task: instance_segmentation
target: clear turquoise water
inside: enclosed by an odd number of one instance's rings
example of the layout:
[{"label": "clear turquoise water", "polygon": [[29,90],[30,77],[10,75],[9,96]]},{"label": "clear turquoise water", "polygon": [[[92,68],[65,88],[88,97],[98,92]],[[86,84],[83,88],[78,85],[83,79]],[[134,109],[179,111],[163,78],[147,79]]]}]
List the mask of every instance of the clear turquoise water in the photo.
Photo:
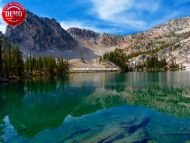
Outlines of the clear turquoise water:
[{"label": "clear turquoise water", "polygon": [[75,74],[63,79],[45,80],[0,86],[0,142],[11,143],[134,143],[154,142],[173,143],[184,143],[190,141],[190,72],[168,72],[166,73],[129,73],[125,74],[115,73],[101,73]]}]

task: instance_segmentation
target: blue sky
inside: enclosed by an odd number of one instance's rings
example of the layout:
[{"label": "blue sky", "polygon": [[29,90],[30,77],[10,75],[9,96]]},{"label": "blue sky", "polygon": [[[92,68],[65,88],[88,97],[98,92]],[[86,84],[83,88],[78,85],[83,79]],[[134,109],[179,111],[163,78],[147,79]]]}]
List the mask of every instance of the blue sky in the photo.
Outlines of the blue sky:
[{"label": "blue sky", "polygon": [[[17,2],[21,3],[25,8],[36,14],[40,16],[54,18],[59,22],[60,22],[63,28],[66,29],[70,27],[75,27],[91,29],[92,30],[103,33],[104,32],[116,34],[126,34],[133,33],[146,30],[152,27],[162,23],[166,22],[171,19],[188,16],[190,16],[190,0],[53,0],[17,0]],[[0,5],[1,9],[7,3],[12,1],[10,0],[0,0]],[[4,31],[5,27],[5,23],[0,18],[0,30]]]}]

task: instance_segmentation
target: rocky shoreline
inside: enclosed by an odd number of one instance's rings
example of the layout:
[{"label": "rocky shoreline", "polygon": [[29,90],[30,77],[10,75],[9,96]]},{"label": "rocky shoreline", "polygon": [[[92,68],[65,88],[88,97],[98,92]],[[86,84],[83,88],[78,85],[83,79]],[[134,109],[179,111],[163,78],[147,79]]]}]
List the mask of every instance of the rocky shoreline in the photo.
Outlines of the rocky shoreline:
[{"label": "rocky shoreline", "polygon": [[9,83],[10,80],[5,78],[1,78],[0,76],[0,84]]}]

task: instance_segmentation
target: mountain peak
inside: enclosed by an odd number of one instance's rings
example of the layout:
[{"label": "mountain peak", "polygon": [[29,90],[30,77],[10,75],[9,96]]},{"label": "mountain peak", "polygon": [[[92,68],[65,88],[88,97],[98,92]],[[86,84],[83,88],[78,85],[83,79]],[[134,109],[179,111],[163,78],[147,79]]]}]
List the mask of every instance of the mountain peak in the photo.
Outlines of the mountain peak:
[{"label": "mountain peak", "polygon": [[97,38],[100,34],[95,32],[91,30],[86,29],[82,29],[74,27],[72,27],[67,30],[67,31],[70,35],[76,39],[80,39],[83,38],[88,39],[93,38]]},{"label": "mountain peak", "polygon": [[36,15],[29,11],[27,11],[27,17],[26,21],[22,24],[14,28],[7,26],[5,35],[12,41],[20,45],[22,49],[32,50],[42,52],[42,51],[46,51],[48,49],[67,49],[72,48],[76,46],[76,42],[61,26],[55,19],[46,18],[42,18]]}]

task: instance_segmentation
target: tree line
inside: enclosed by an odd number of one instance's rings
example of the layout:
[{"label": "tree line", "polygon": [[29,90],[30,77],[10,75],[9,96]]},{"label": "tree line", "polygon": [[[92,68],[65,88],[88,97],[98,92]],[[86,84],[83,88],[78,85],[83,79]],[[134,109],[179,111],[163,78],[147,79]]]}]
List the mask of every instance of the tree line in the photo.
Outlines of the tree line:
[{"label": "tree line", "polygon": [[119,67],[121,68],[121,70],[126,72],[129,71],[158,71],[163,70],[161,71],[172,70],[178,70],[179,68],[179,66],[173,59],[171,63],[168,63],[165,58],[161,59],[159,59],[157,54],[152,52],[149,53],[149,57],[146,61],[142,61],[139,63],[134,63],[134,65],[130,65],[129,63],[129,59],[131,59],[131,57],[136,57],[133,55],[139,55],[139,52],[138,54],[134,53],[132,53],[128,55],[125,54],[123,50],[119,49],[117,49],[112,52],[105,53],[99,60],[100,62],[105,61],[109,61],[113,63]]},{"label": "tree line", "polygon": [[100,63],[101,61],[105,61],[107,60],[113,63],[119,67],[124,71],[128,71],[128,65],[126,64],[128,61],[128,59],[125,53],[120,49],[116,49],[116,50],[112,52],[108,52],[103,55],[103,57],[100,57]]},{"label": "tree line", "polygon": [[21,52],[19,47],[8,43],[6,47],[3,47],[2,39],[0,42],[0,77],[11,78],[15,77],[20,79],[27,76],[33,77],[34,76],[54,76],[59,75],[61,76],[69,72],[69,66],[68,61],[67,61],[62,58],[56,58],[48,56],[39,57],[35,57],[30,54],[29,55],[27,58],[23,58],[22,52]]}]

